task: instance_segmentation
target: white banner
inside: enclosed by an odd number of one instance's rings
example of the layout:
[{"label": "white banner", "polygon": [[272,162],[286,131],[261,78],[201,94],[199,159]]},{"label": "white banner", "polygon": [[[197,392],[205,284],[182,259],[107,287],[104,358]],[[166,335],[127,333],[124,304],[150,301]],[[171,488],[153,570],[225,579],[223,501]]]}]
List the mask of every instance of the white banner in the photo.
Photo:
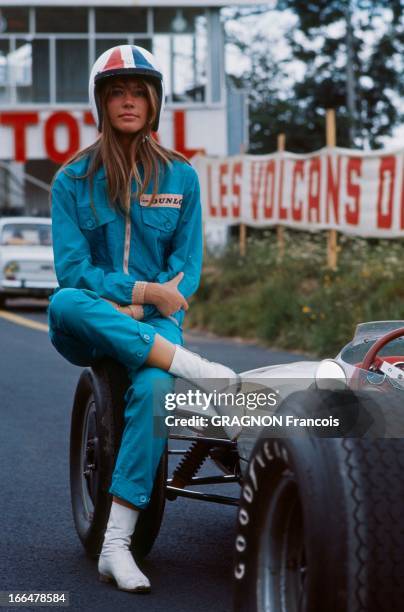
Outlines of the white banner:
[{"label": "white banner", "polygon": [[335,229],[342,233],[368,237],[378,237],[391,238],[404,236],[404,149],[389,152],[385,151],[363,152],[339,148],[325,148],[313,154],[299,155],[286,152],[263,156],[247,155],[223,158],[198,156],[193,160],[201,181],[201,190],[205,222],[225,225],[244,224],[255,227],[269,227],[275,225],[283,225],[305,230]]}]

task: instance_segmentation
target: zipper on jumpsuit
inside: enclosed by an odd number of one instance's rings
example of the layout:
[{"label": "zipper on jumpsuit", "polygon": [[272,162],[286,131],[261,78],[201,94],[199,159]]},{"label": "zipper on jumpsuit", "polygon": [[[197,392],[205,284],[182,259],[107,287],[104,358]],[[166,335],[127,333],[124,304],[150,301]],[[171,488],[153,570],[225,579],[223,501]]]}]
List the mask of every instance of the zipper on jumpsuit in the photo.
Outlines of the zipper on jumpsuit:
[{"label": "zipper on jumpsuit", "polygon": [[124,246],[123,267],[123,271],[125,274],[129,274],[128,266],[129,262],[130,247],[131,231],[131,223],[130,212],[126,214],[125,227],[125,241]]},{"label": "zipper on jumpsuit", "polygon": [[[124,246],[123,267],[123,271],[125,274],[129,274],[129,270],[128,268],[130,251],[131,229],[131,219],[130,212],[126,214],[125,225],[125,241]],[[179,323],[174,316],[170,315],[169,314],[168,318],[173,321],[178,328]]]}]

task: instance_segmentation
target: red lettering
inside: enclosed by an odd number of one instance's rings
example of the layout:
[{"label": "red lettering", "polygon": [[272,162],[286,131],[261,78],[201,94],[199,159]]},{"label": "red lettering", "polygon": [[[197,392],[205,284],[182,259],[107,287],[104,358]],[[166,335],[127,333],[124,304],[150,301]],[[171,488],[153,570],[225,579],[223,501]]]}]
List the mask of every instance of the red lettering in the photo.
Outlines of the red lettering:
[{"label": "red lettering", "polygon": [[26,162],[26,128],[30,125],[34,125],[38,123],[38,112],[28,112],[24,113],[20,112],[6,112],[0,114],[0,121],[3,125],[10,126],[14,131],[14,157],[15,161],[22,162]]},{"label": "red lettering", "polygon": [[[275,182],[275,161],[272,159],[267,162],[266,167],[265,179],[264,192],[264,218],[272,218],[273,214],[274,206]],[[269,190],[269,182],[272,184]],[[267,196],[269,191],[269,197]]]},{"label": "red lettering", "polygon": [[308,213],[309,221],[313,221],[311,212],[313,211],[315,214],[315,221],[320,223],[320,194],[321,182],[320,161],[320,157],[313,157],[310,162],[309,171],[309,180],[308,203]]},{"label": "red lettering", "polygon": [[339,210],[340,188],[341,161],[341,157],[337,155],[337,166],[336,177],[334,177],[333,170],[332,158],[329,154],[327,157],[327,183],[326,206],[326,222],[329,223],[330,219],[330,208],[332,204],[334,218],[336,223],[339,224]]},{"label": "red lettering", "polygon": [[208,207],[210,216],[215,217],[217,216],[217,210],[213,203],[212,192],[212,168],[209,164],[207,167],[207,185]]},{"label": "red lettering", "polygon": [[[63,163],[73,155],[79,148],[80,144],[78,123],[74,117],[69,113],[64,111],[60,111],[50,115],[45,124],[45,149],[50,159],[57,163]],[[68,134],[68,148],[64,151],[60,151],[56,148],[55,135],[56,129],[62,125],[66,126]]]},{"label": "red lettering", "polygon": [[83,121],[85,125],[90,125],[95,126],[95,122],[92,113],[89,111],[85,111],[83,114]]},{"label": "red lettering", "polygon": [[302,159],[295,162],[292,177],[292,216],[293,220],[298,221],[302,221],[302,213],[303,203],[301,199],[296,202],[296,194],[297,182],[298,178],[304,179],[304,160]]},{"label": "red lettering", "polygon": [[173,112],[174,130],[174,149],[182,154],[188,158],[193,157],[196,153],[206,154],[205,149],[190,149],[186,147],[185,128],[185,110],[178,110]]},{"label": "red lettering", "polygon": [[[252,215],[254,219],[258,219],[258,206],[262,181],[264,170],[264,163],[260,162],[251,162],[251,201]],[[256,172],[256,168],[258,165],[258,172]]]},{"label": "red lettering", "polygon": [[228,209],[224,205],[224,197],[228,194],[228,189],[226,184],[224,180],[224,176],[228,173],[228,163],[223,163],[225,164],[220,164],[219,169],[219,208],[221,217],[228,217]]},{"label": "red lettering", "polygon": [[239,218],[241,213],[241,189],[242,171],[243,167],[241,161],[233,164],[232,183],[232,192],[234,196],[232,207],[232,214],[233,218]]},{"label": "red lettering", "polygon": [[[380,159],[381,161],[379,171],[379,182],[377,206],[377,227],[381,229],[390,229],[392,225],[395,180],[396,164],[396,158],[393,156],[387,156]],[[389,189],[387,197],[387,203],[388,207],[386,212],[383,212],[383,203],[385,191],[385,184],[387,175],[390,175]]]},{"label": "red lettering", "polygon": [[353,201],[353,208],[347,203],[345,207],[345,218],[347,223],[351,225],[358,225],[359,221],[360,207],[360,187],[359,183],[353,181],[355,177],[361,177],[362,171],[362,159],[358,157],[359,158],[349,158],[347,165],[347,194]]}]

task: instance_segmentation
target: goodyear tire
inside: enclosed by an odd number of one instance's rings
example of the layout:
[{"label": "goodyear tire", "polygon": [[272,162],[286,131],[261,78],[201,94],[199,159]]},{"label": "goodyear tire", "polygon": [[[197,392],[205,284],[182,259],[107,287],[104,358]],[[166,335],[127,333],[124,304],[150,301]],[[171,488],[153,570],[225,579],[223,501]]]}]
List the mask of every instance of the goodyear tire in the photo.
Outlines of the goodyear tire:
[{"label": "goodyear tire", "polygon": [[[242,490],[237,529],[235,560],[235,611],[240,612],[390,612],[403,610],[404,596],[404,439],[384,439],[375,435],[372,439],[363,432],[363,422],[371,415],[372,422],[380,426],[380,405],[375,405],[372,398],[345,393],[324,393],[310,391],[294,393],[285,403],[282,412],[302,418],[319,413],[338,411],[342,405],[356,411],[360,437],[327,438],[304,435],[293,437],[262,437],[256,441]],[[391,414],[402,425],[404,406],[402,401],[381,408],[391,421]],[[365,403],[365,419],[362,414]]]},{"label": "goodyear tire", "polygon": [[[91,369],[86,369],[82,372],[76,390],[72,412],[70,446],[70,481],[73,516],[77,533],[88,555],[94,557],[100,553],[112,499],[108,492],[123,430],[124,396],[129,383],[124,367],[109,359],[105,359]],[[167,452],[164,452],[156,476],[149,506],[140,514],[132,541],[132,551],[137,558],[142,558],[149,553],[159,532],[165,505],[165,488],[167,469]]]}]

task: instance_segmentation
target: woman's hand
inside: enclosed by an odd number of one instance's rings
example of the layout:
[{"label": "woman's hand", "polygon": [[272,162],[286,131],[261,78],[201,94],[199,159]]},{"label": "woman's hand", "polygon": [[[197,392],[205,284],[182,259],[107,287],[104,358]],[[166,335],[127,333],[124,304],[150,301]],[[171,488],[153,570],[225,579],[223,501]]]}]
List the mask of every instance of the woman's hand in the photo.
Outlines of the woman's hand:
[{"label": "woman's hand", "polygon": [[174,278],[167,282],[162,284],[156,283],[147,283],[145,291],[145,303],[149,303],[154,304],[163,316],[170,316],[182,308],[188,310],[188,304],[185,298],[178,290],[178,285],[184,276],[184,272],[179,272]]},{"label": "woman's hand", "polygon": [[119,306],[118,308],[119,312],[126,314],[135,320],[142,320],[144,316],[143,307],[139,305],[138,305],[130,304],[132,305],[123,306]]},{"label": "woman's hand", "polygon": [[106,298],[102,298],[108,302],[117,310],[121,313],[125,314],[136,320],[142,320],[144,316],[143,307],[139,305],[135,305],[133,304],[125,306],[121,306],[115,302]]}]

